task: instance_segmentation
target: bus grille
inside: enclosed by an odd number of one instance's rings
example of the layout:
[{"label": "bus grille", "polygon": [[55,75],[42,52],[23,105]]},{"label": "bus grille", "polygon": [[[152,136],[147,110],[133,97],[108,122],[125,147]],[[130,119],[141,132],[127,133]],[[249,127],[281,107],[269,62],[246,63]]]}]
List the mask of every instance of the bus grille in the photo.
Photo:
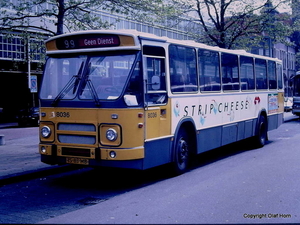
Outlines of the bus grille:
[{"label": "bus grille", "polygon": [[74,124],[70,123],[71,124],[67,123],[59,123],[58,126],[58,130],[73,131],[96,131],[96,129],[95,125],[91,124],[76,124],[78,123]]},{"label": "bus grille", "polygon": [[92,145],[96,143],[96,138],[95,136],[91,136],[75,135],[59,134],[58,137],[59,142],[63,143],[80,144],[87,144]]},{"label": "bus grille", "polygon": [[58,133],[57,136],[58,140],[60,143],[69,144],[78,144],[95,145],[96,143],[97,138],[96,133],[96,126],[93,124],[89,124],[69,123],[59,123],[57,126]]}]

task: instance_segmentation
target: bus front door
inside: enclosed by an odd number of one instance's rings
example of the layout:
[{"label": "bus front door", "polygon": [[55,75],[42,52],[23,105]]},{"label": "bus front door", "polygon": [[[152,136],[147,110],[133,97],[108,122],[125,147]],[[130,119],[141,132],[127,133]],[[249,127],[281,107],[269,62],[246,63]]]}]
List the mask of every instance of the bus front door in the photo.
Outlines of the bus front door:
[{"label": "bus front door", "polygon": [[144,57],[144,67],[145,91],[145,125],[145,140],[149,139],[158,138],[165,136],[170,135],[170,120],[171,112],[167,96],[166,86],[165,65],[165,57]]}]

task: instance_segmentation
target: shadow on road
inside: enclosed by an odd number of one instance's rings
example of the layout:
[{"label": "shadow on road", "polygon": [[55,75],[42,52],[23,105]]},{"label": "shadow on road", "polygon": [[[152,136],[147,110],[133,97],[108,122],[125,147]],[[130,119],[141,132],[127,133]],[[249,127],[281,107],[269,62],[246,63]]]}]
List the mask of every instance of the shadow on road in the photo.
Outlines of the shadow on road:
[{"label": "shadow on road", "polygon": [[[114,195],[122,193],[146,186],[173,177],[170,165],[164,165],[143,171],[129,169],[111,168],[84,168],[81,170],[76,170],[65,176],[60,177],[53,180],[53,185],[56,185],[67,188],[72,188],[88,190],[100,190],[108,193],[114,191]],[[198,155],[194,159],[190,170],[193,170],[234,155],[254,149],[247,139],[243,141],[218,148]],[[90,202],[94,202],[92,198]]]}]

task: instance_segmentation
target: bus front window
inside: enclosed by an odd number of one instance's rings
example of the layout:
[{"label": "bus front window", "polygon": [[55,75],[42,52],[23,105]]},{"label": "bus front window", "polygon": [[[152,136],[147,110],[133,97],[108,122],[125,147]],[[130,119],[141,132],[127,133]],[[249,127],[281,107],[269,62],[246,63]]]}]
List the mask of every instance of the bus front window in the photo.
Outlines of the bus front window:
[{"label": "bus front window", "polygon": [[[136,56],[135,54],[123,55],[97,56],[92,56],[88,63],[86,86],[85,84],[79,98],[82,99],[93,99],[93,90],[96,94],[98,99],[103,100],[110,100],[119,98],[126,83],[128,77],[133,65]],[[87,85],[89,81],[91,85]]]},{"label": "bus front window", "polygon": [[85,61],[87,57],[78,56],[80,57],[64,58],[48,58],[45,69],[43,81],[40,94],[41,99],[55,99],[59,97],[61,99],[72,99],[75,97],[79,82],[81,78],[82,73]]},{"label": "bus front window", "polygon": [[133,66],[137,54],[119,54],[117,55],[99,55],[83,56],[59,58],[53,57],[48,58],[45,69],[43,81],[41,88],[40,98],[43,99],[53,100],[53,104],[56,104],[60,99],[70,100],[77,99],[77,92],[79,100],[113,100],[119,98],[124,88]]}]

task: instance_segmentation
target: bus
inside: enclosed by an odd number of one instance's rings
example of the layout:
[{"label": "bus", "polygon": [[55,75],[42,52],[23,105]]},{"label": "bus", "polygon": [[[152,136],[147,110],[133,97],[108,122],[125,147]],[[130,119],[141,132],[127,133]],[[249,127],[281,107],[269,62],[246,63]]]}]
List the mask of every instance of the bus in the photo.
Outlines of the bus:
[{"label": "bus", "polygon": [[165,164],[172,165],[173,170],[177,175],[186,172],[190,161],[195,155],[251,137],[258,148],[264,146],[268,137],[266,132],[278,128],[283,121],[284,103],[282,64],[280,60],[248,53],[243,50],[231,50],[214,47],[192,41],[176,40],[131,30],[93,30],[76,32],[53,37],[45,42],[47,58],[40,90],[40,137],[39,150],[42,162],[53,165],[58,164],[76,164],[94,167],[113,167],[143,170]]},{"label": "bus", "polygon": [[293,78],[293,98],[292,113],[297,116],[300,116],[300,71],[297,71],[295,76]]}]

